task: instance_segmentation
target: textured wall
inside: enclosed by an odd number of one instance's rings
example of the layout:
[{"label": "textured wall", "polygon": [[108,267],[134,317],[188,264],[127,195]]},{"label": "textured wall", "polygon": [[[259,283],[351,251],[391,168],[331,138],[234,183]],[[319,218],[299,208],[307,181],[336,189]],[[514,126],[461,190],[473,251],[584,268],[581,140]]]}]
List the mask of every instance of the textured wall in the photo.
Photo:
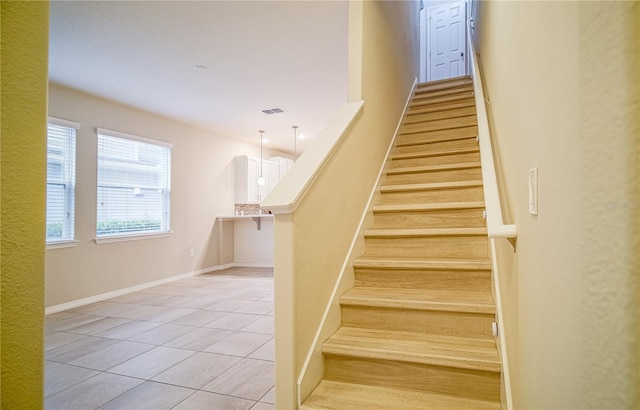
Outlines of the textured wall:
[{"label": "textured wall", "polygon": [[[518,225],[517,253],[511,254],[508,245],[500,246],[502,273],[501,284],[505,325],[515,408],[638,408],[638,259],[640,207],[638,156],[639,69],[638,60],[638,2],[508,2],[492,1],[483,3],[480,37],[480,60],[485,78],[494,141],[502,177],[501,188],[506,205],[507,223],[514,222]],[[528,215],[527,175],[529,168],[539,168],[539,216]]]},{"label": "textured wall", "polygon": [[1,303],[1,389],[0,393],[2,409],[41,408],[43,403],[43,293],[45,216],[46,116],[48,25],[48,2],[2,2],[1,4],[1,83],[2,87],[1,124]]}]

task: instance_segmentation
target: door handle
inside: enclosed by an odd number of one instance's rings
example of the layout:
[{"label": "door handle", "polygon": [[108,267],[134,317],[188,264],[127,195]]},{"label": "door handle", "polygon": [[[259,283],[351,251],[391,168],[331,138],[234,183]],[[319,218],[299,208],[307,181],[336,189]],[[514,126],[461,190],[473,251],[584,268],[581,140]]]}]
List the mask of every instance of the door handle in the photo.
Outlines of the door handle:
[{"label": "door handle", "polygon": [[461,52],[460,56],[463,57],[464,56],[464,52]]}]

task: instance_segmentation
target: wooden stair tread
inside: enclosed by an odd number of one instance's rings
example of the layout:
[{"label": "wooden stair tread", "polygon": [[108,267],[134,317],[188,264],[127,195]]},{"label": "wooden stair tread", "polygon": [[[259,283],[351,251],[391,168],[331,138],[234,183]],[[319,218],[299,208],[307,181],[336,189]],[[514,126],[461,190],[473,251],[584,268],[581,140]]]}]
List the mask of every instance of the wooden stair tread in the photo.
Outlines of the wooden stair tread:
[{"label": "wooden stair tread", "polygon": [[429,98],[449,95],[461,92],[473,92],[473,84],[460,84],[458,85],[453,85],[449,87],[437,89],[417,90],[414,96],[413,101],[418,101]]},{"label": "wooden stair tread", "polygon": [[370,409],[383,410],[413,410],[436,409],[461,410],[500,410],[500,402],[478,400],[428,392],[342,382],[323,380],[301,406],[300,410],[366,410]]},{"label": "wooden stair tread", "polygon": [[407,141],[401,141],[396,144],[397,147],[401,147],[415,145],[421,145],[438,143],[465,140],[471,139],[476,140],[478,135],[474,135],[472,136],[460,136],[440,137],[420,139],[414,139]]},{"label": "wooden stair tread", "polygon": [[445,102],[449,102],[464,99],[471,98],[475,98],[475,91],[464,91],[462,92],[458,92],[451,94],[443,96],[439,96],[427,99],[422,99],[415,102],[410,103],[409,107],[410,109],[421,108],[432,104]]},{"label": "wooden stair tread", "polygon": [[421,126],[419,127],[415,126],[410,128],[404,127],[400,134],[402,136],[417,134],[421,134],[427,132],[452,129],[463,128],[477,125],[477,118],[476,114],[470,114],[448,119],[440,119],[429,121],[420,122]]},{"label": "wooden stair tread", "polygon": [[468,75],[464,75],[466,76],[461,76],[432,81],[418,83],[415,88],[421,90],[424,89],[445,86],[461,82],[468,83],[472,83],[472,77]]},{"label": "wooden stair tread", "polygon": [[398,258],[367,256],[362,256],[353,261],[354,268],[396,269],[425,270],[431,269],[448,270],[487,270],[491,269],[491,262],[487,260],[427,260],[420,258]]},{"label": "wooden stair tread", "polygon": [[481,162],[468,162],[466,163],[440,164],[436,165],[419,166],[415,166],[397,167],[388,169],[386,173],[388,175],[409,174],[414,173],[429,172],[433,172],[449,170],[457,170],[473,168],[481,168]]},{"label": "wooden stair tread", "polygon": [[397,238],[401,237],[410,238],[437,236],[484,236],[488,234],[487,228],[406,228],[404,229],[373,229],[365,230],[364,234],[365,238]]},{"label": "wooden stair tread", "polygon": [[389,360],[440,366],[444,366],[494,372],[500,372],[500,363],[495,342],[491,339],[481,339],[420,333],[346,327],[342,327],[325,342],[322,349],[323,354],[357,357],[368,359]]},{"label": "wooden stair tread", "polygon": [[430,183],[410,184],[388,185],[381,186],[381,192],[400,192],[415,191],[426,190],[449,189],[472,187],[482,186],[482,180],[478,180],[476,181],[460,181],[448,182]]},{"label": "wooden stair tread", "polygon": [[409,159],[426,158],[439,156],[456,155],[460,155],[464,154],[477,153],[479,152],[479,148],[468,148],[466,149],[449,150],[441,151],[427,151],[415,152],[400,154],[396,154],[391,157],[392,160],[400,160]]},{"label": "wooden stair tread", "polygon": [[441,203],[415,204],[400,204],[380,205],[376,205],[372,208],[374,213],[401,212],[422,212],[435,211],[450,210],[473,209],[484,209],[484,202],[478,201],[474,201],[472,202],[463,202]]},{"label": "wooden stair tread", "polygon": [[408,116],[418,115],[423,114],[444,111],[461,108],[471,107],[475,107],[475,98],[468,98],[464,99],[460,99],[448,102],[447,101],[423,106],[424,107],[410,109],[407,113]]},{"label": "wooden stair tread", "polygon": [[388,288],[354,287],[340,297],[340,305],[377,307],[397,309],[430,310],[487,314],[495,314],[495,305],[491,293],[434,290],[422,289]]}]

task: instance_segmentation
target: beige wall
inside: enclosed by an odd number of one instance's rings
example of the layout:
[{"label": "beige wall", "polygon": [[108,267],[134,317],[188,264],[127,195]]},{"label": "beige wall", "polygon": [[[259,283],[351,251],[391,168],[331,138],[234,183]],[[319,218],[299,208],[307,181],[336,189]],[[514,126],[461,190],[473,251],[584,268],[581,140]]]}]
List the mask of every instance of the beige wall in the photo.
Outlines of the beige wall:
[{"label": "beige wall", "polygon": [[[417,72],[417,2],[365,2],[350,2],[350,74],[349,101],[365,100],[363,111],[320,170],[299,206],[293,214],[276,215],[275,235],[276,241],[275,279],[276,293],[276,408],[289,409],[296,407],[296,380],[301,371],[353,239],[397,125]],[[323,376],[316,373],[316,380]],[[290,172],[296,172],[295,166]]]},{"label": "beige wall", "polygon": [[1,157],[1,274],[1,314],[0,403],[2,409],[43,408],[43,377],[44,257],[45,213],[47,53],[48,41],[49,3],[45,2],[4,2],[0,3],[1,25]]},{"label": "beige wall", "polygon": [[[48,250],[46,258],[46,305],[51,306],[174,276],[234,262],[233,257],[234,228],[231,222],[215,222],[216,216],[234,215],[234,179],[233,157],[239,155],[259,155],[259,147],[223,137],[138,110],[84,94],[56,85],[50,85],[49,115],[83,124],[77,134],[76,233],[77,247]],[[173,143],[172,158],[171,227],[171,237],[96,245],[94,240],[96,215],[96,127],[104,128]],[[265,149],[266,156],[279,154]],[[195,257],[189,257],[189,249],[194,249]]]},{"label": "beige wall", "polygon": [[[513,2],[483,1],[480,29],[480,63],[484,74],[493,135],[507,222],[518,224],[517,252],[513,254],[507,242],[499,244],[504,318],[515,408],[638,408],[638,232],[640,208],[638,156],[638,49],[639,2]],[[536,166],[539,170],[539,216],[528,214],[527,171]]]}]

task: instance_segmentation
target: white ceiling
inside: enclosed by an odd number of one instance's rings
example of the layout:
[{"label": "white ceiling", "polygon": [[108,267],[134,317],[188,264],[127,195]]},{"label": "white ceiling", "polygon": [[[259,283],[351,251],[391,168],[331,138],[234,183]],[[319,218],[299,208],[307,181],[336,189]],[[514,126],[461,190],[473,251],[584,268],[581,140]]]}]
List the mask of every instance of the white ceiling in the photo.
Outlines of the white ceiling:
[{"label": "white ceiling", "polygon": [[[230,137],[259,145],[258,129],[265,129],[266,146],[293,153],[293,124],[309,138],[298,140],[298,154],[317,135],[337,108],[347,100],[347,23],[348,3],[344,1],[264,1],[55,1],[51,3],[49,73],[50,81],[167,117]],[[284,113],[268,115],[260,111],[279,107]],[[207,71],[194,70],[195,65],[207,66]]]}]

